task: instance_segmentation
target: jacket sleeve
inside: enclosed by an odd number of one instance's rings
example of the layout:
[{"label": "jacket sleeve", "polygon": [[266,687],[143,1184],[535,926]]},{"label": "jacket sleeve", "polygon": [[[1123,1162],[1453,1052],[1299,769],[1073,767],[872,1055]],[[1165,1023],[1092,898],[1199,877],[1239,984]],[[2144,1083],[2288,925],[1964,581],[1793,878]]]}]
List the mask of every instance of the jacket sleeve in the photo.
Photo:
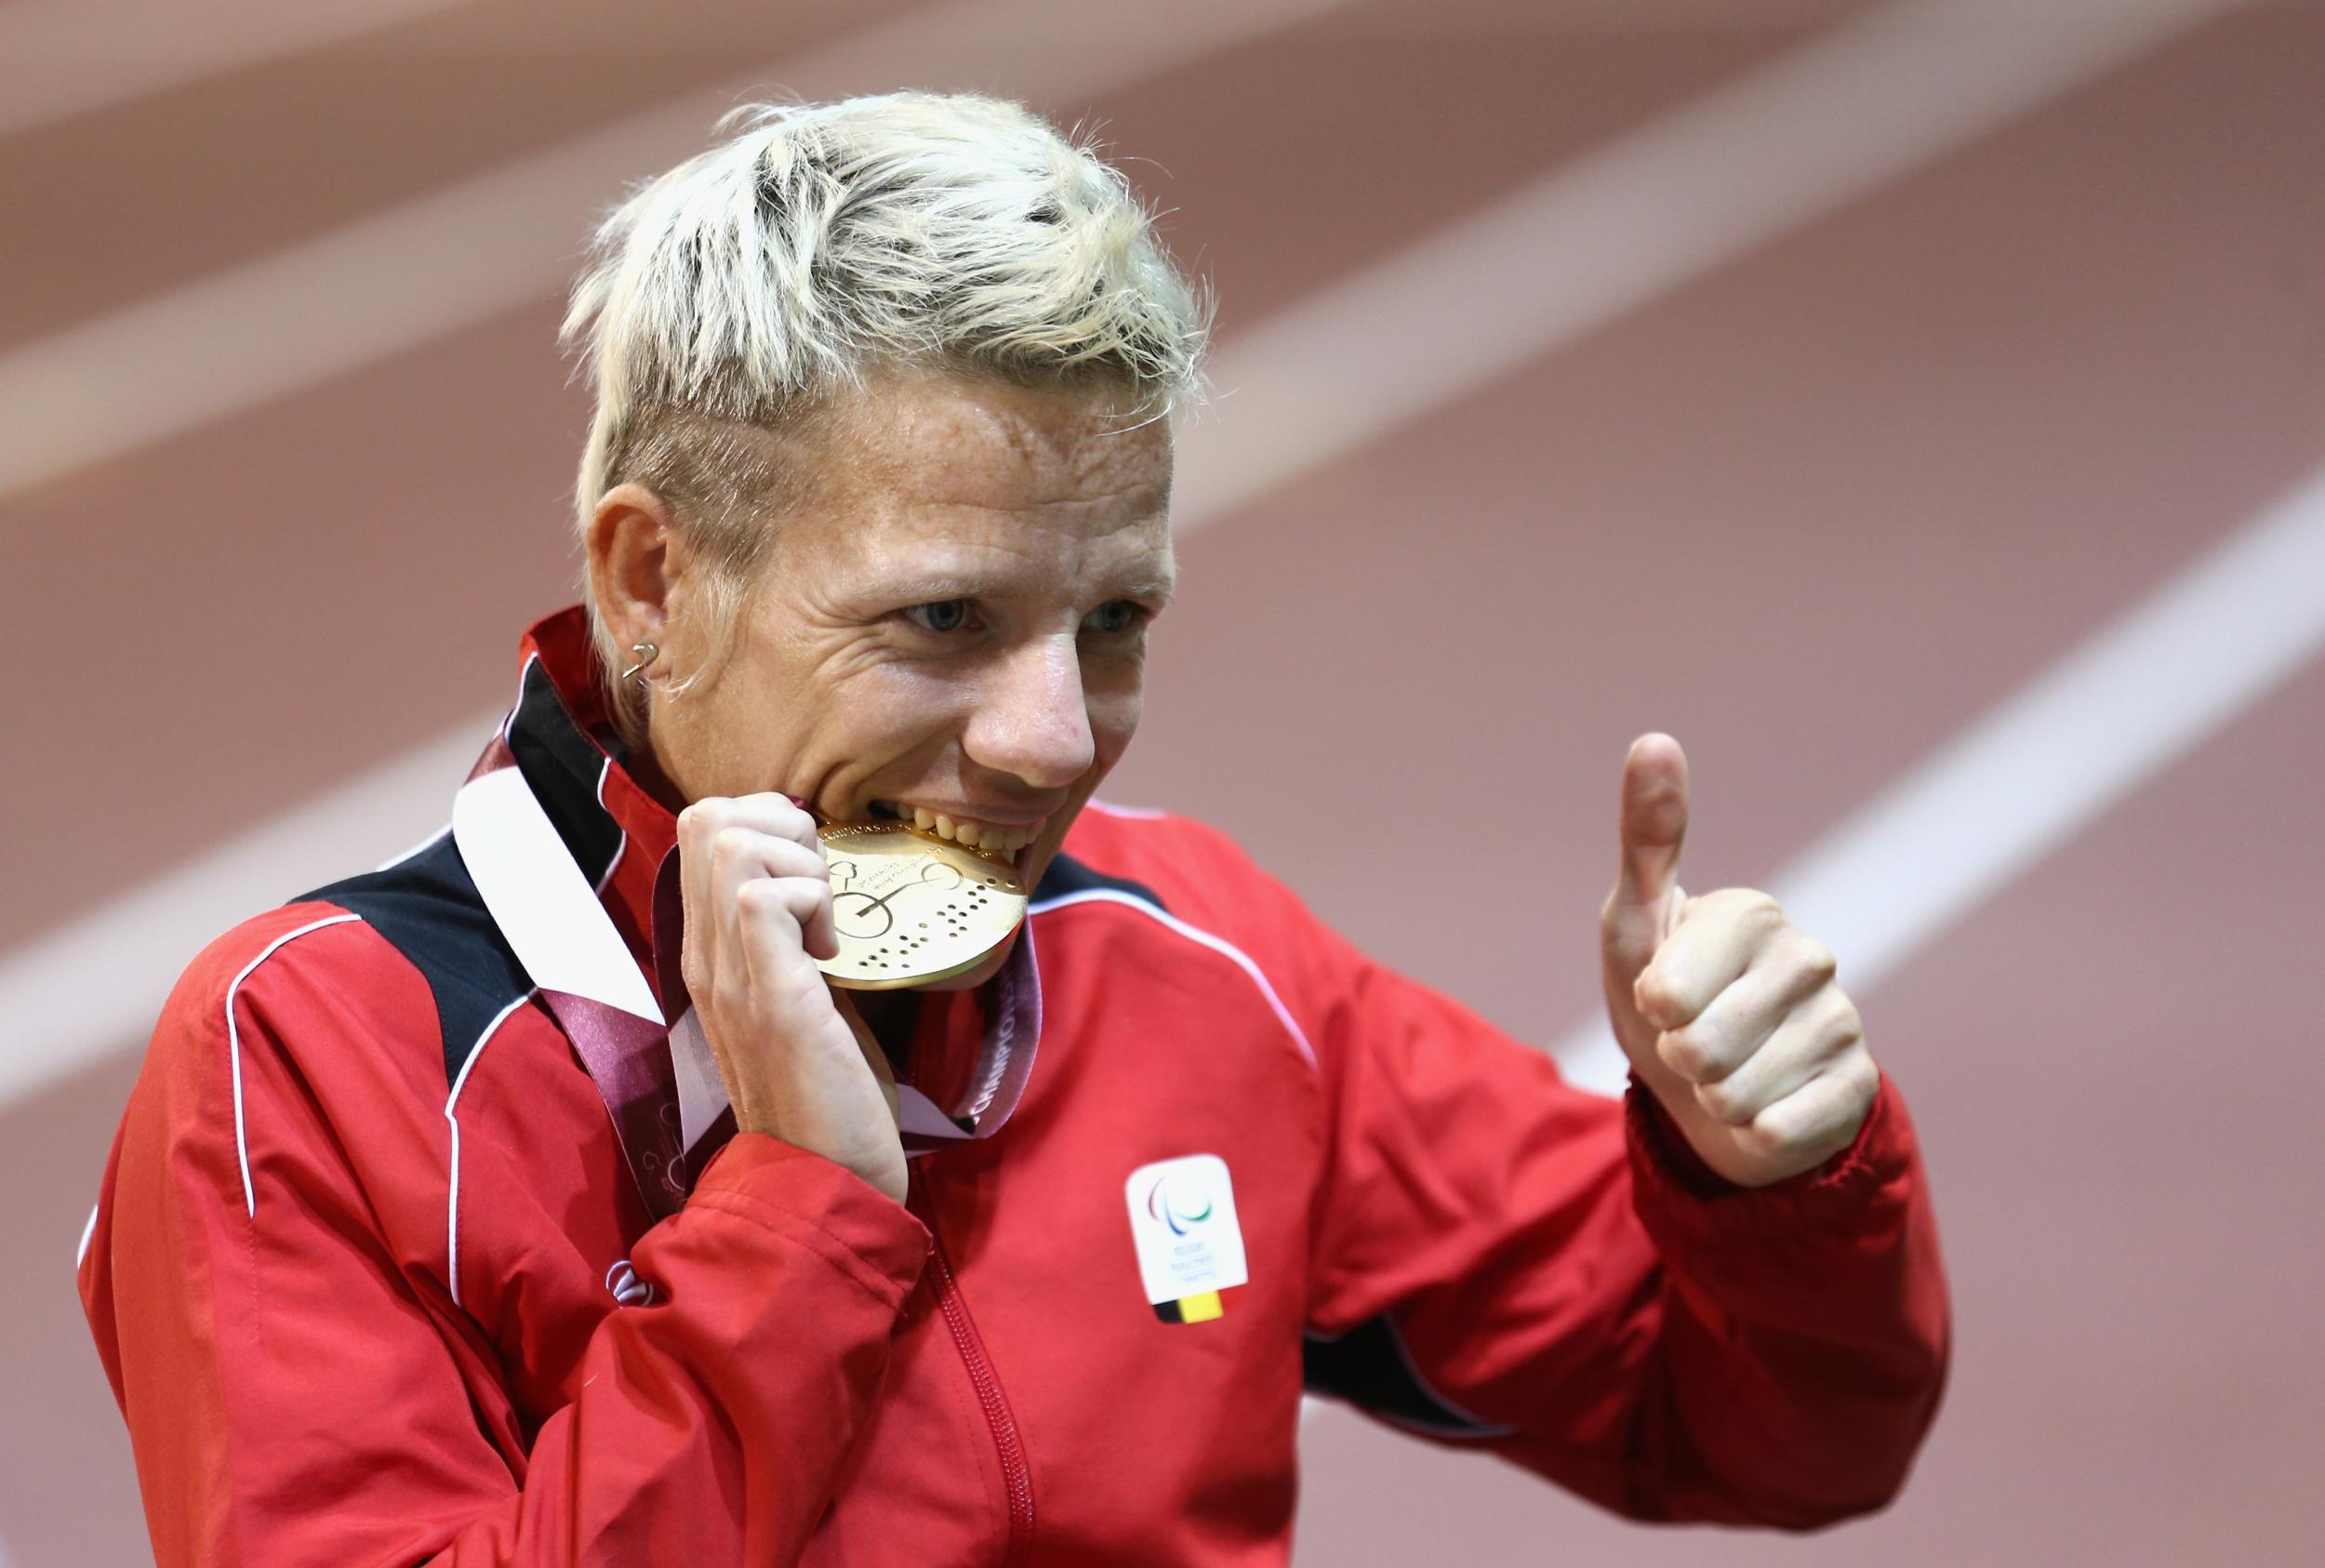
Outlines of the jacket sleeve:
[{"label": "jacket sleeve", "polygon": [[642,1237],[631,1261],[653,1298],[608,1311],[583,1347],[577,1391],[513,1455],[486,1433],[486,1410],[511,1408],[492,1349],[384,1231],[368,1163],[417,1137],[427,1119],[384,1096],[363,1127],[326,1114],[301,1068],[326,1053],[379,1052],[368,1017],[301,965],[274,961],[236,990],[190,975],[164,1017],[114,1149],[80,1282],[100,1348],[130,1430],[159,1564],[365,1565],[790,1562],[819,1520],[884,1375],[892,1328],[925,1259],[926,1233],[904,1210],[842,1168],[767,1136],[737,1136],[710,1166],[686,1207]]},{"label": "jacket sleeve", "polygon": [[1947,1357],[1947,1306],[1930,1204],[1913,1134],[1893,1083],[1886,1083],[1855,1144],[1817,1171],[1756,1192],[1729,1186],[1697,1163],[1642,1087],[1624,1104],[1571,1088],[1545,1054],[1518,1044],[1461,1006],[1366,960],[1304,914],[1286,910],[1278,927],[1301,931],[1297,973],[1316,1030],[1325,1104],[1327,1167],[1313,1217],[1309,1379],[1424,1435],[1494,1451],[1628,1517],[1812,1526],[1880,1507],[1894,1495],[1935,1409]]}]

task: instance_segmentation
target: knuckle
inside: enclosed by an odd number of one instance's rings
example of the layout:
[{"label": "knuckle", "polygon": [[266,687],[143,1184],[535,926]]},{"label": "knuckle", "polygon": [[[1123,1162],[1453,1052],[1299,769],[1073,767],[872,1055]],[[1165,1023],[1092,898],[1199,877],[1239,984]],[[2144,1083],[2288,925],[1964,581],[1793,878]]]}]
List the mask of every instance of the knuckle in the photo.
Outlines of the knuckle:
[{"label": "knuckle", "polygon": [[1657,1041],[1657,1054],[1667,1067],[1691,1082],[1700,1083],[1712,1069],[1713,1057],[1707,1043],[1699,1032],[1686,1030],[1665,1031]]},{"label": "knuckle", "polygon": [[1796,933],[1792,942],[1792,960],[1801,973],[1820,985],[1830,982],[1838,973],[1838,957],[1824,943],[1805,934]]},{"label": "knuckle", "polygon": [[1776,930],[1785,924],[1785,916],[1781,905],[1772,895],[1757,889],[1743,888],[1731,890],[1730,896],[1737,920],[1747,927],[1764,932]]},{"label": "knuckle", "polygon": [[784,839],[806,842],[813,841],[816,824],[814,816],[788,796],[778,792],[768,791],[747,798],[754,821],[763,825],[768,833]]},{"label": "knuckle", "polygon": [[1721,1122],[1738,1126],[1749,1122],[1757,1107],[1735,1087],[1731,1079],[1698,1084],[1694,1092],[1698,1103],[1707,1112]]},{"label": "knuckle", "polygon": [[1829,985],[1797,1003],[1791,1015],[1791,1028],[1802,1036],[1805,1046],[1821,1059],[1833,1057],[1857,1044],[1862,1039],[1862,1020],[1851,1000]]},{"label": "knuckle", "polygon": [[1766,1157],[1783,1157],[1800,1154],[1811,1142],[1801,1120],[1797,1116],[1779,1113],[1779,1108],[1771,1108],[1751,1120],[1744,1128],[1745,1136],[1757,1153]]},{"label": "knuckle", "polygon": [[738,910],[747,915],[760,920],[779,912],[788,912],[788,902],[780,884],[772,879],[759,878],[746,883],[737,889],[736,897]]}]

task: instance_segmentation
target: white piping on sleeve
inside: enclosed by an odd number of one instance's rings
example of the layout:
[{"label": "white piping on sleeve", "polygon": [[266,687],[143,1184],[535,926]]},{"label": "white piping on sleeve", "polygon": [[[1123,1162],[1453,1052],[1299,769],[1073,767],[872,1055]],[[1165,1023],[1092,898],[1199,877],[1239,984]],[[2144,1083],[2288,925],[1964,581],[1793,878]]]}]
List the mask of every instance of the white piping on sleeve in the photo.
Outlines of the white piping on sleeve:
[{"label": "white piping on sleeve", "polygon": [[1165,809],[1125,805],[1093,797],[1085,803],[1085,807],[1114,817],[1134,820],[1154,820],[1165,818],[1173,814]]},{"label": "white piping on sleeve", "polygon": [[536,994],[536,989],[529,989],[504,1006],[485,1026],[469,1052],[449,1091],[444,1110],[450,1131],[447,1213],[447,1290],[455,1306],[462,1305],[458,1281],[458,1237],[460,1160],[460,1131],[454,1108],[471,1070],[502,1023]]},{"label": "white piping on sleeve", "polygon": [[458,1122],[447,1110],[446,1118],[450,1130],[448,1163],[447,1234],[447,1261],[446,1279],[448,1292],[455,1306],[461,1306],[458,1284],[458,1192],[460,1163],[460,1131]]},{"label": "white piping on sleeve", "polygon": [[81,1236],[76,1253],[76,1269],[85,1263],[94,1231],[98,1223],[100,1205],[94,1203]]},{"label": "white piping on sleeve", "polygon": [[1191,925],[1146,900],[1119,890],[1099,888],[1076,892],[1031,905],[1028,914],[1041,914],[1081,904],[1108,903],[1128,908],[1143,914],[1189,940],[1229,958],[1252,980],[1311,1068],[1318,1066],[1318,1057],[1306,1034],[1283,1003],[1262,969],[1243,951],[1223,938]]},{"label": "white piping on sleeve", "polygon": [[245,1192],[246,1216],[255,1220],[255,1194],[247,1150],[237,1020],[234,1014],[238,989],[261,963],[291,940],[323,927],[361,920],[359,914],[344,913],[312,922],[275,938],[236,975],[227,990],[223,1008],[229,1039],[234,1128],[241,1178]]}]

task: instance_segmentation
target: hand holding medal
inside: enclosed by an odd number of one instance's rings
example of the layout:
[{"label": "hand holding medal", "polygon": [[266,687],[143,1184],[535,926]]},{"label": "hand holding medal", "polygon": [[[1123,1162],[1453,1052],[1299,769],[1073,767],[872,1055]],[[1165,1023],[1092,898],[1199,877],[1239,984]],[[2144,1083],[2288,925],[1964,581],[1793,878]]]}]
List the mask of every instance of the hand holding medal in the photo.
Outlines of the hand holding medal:
[{"label": "hand holding medal", "polygon": [[839,951],[833,895],[813,816],[781,794],[698,799],[678,819],[684,918],[681,973],[742,1133],[764,1133],[843,1164],[899,1203],[907,1189],[894,1080],[884,1056],[846,998],[836,995],[818,968]]}]

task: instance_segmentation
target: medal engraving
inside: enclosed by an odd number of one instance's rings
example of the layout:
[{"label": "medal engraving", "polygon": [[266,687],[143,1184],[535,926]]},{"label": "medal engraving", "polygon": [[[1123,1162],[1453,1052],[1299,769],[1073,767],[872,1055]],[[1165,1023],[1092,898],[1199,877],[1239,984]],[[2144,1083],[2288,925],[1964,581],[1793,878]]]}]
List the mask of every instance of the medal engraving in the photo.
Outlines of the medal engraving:
[{"label": "medal engraving", "polygon": [[974,969],[1008,938],[1025,918],[1026,892],[1008,863],[895,824],[861,823],[827,826],[818,831],[832,887],[839,953],[817,966],[837,987],[858,990],[900,989],[950,977]]}]

